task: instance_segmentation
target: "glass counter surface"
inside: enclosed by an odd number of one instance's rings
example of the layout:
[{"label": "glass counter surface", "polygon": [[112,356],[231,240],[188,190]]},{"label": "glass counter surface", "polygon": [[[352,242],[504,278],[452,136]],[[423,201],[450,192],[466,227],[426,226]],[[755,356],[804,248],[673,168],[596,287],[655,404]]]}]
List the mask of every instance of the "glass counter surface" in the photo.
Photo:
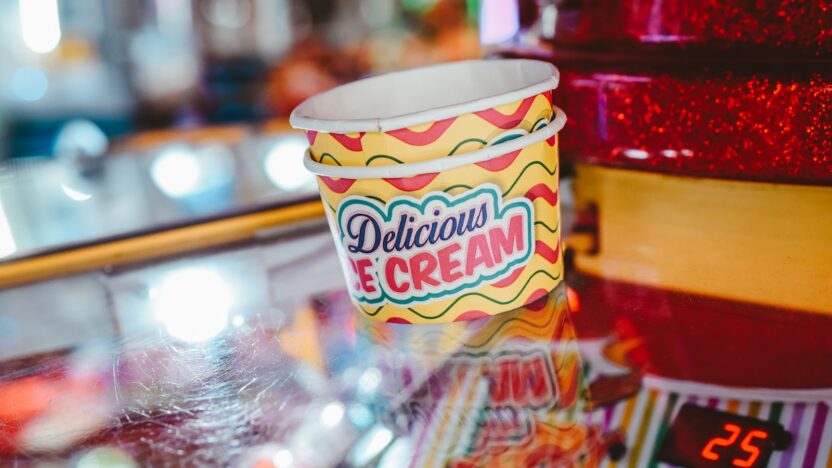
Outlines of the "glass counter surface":
[{"label": "glass counter surface", "polygon": [[[140,265],[59,278],[0,291],[0,466],[238,466],[242,467],[335,466],[664,466],[666,461],[694,466],[822,466],[832,455],[832,426],[828,418],[832,376],[825,371],[832,352],[829,317],[667,292],[568,273],[567,284],[524,308],[487,319],[443,325],[416,326],[375,323],[356,313],[347,295],[331,237],[323,222],[243,244]],[[769,422],[772,436],[729,443],[723,425]],[[685,438],[684,418],[716,418],[715,432]],[[690,442],[700,461],[688,459]]]}]

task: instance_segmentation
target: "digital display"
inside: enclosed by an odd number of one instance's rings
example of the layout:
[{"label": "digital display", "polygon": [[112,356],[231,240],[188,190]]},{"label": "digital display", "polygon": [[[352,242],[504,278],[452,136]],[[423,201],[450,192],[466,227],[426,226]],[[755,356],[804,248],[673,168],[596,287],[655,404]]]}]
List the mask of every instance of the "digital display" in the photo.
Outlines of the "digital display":
[{"label": "digital display", "polygon": [[734,467],[745,468],[766,467],[773,450],[784,450],[791,442],[791,435],[778,423],[741,416],[701,407],[691,404],[684,404],[668,431],[657,455],[658,460],[675,465],[694,468]]}]

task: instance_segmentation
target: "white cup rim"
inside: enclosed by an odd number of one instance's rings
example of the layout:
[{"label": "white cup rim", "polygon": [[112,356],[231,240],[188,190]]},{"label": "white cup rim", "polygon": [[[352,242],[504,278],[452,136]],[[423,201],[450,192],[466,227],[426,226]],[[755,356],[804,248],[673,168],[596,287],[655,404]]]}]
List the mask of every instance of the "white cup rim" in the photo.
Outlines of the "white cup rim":
[{"label": "white cup rim", "polygon": [[547,126],[524,136],[468,153],[443,157],[421,162],[379,166],[343,166],[322,164],[313,160],[308,148],[305,153],[303,163],[306,169],[319,176],[348,179],[375,179],[408,177],[423,174],[442,172],[471,164],[479,163],[500,157],[511,152],[550,138],[562,129],[567,119],[565,113],[560,109],[554,106],[555,117]]},{"label": "white cup rim", "polygon": [[[342,85],[308,98],[295,108],[290,115],[290,122],[293,127],[308,130],[341,134],[359,132],[384,132],[432,122],[470,113],[484,110],[530,97],[556,88],[559,82],[559,72],[551,63],[528,59],[493,59],[491,60],[473,60],[452,62],[377,75]],[[456,69],[466,70],[466,67],[494,68],[495,71],[501,69],[534,70],[536,78],[530,82],[512,85],[501,83],[507,88],[503,91],[493,91],[481,97],[464,99],[460,102],[435,106],[429,109],[417,110],[396,115],[373,118],[353,118],[329,119],[320,117],[320,108],[336,108],[340,100],[346,99],[346,95],[357,94],[353,99],[359,100],[359,96],[371,89],[398,89],[390,82],[411,80],[420,75],[450,73]],[[495,88],[503,87],[495,82],[491,84]],[[524,75],[516,71],[514,78]]]}]

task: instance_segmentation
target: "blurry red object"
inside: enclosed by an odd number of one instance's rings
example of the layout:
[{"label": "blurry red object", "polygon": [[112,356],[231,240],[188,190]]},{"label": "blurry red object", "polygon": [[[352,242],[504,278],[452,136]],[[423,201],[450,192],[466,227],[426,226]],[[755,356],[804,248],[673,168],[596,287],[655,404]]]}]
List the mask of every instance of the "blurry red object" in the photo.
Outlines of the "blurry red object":
[{"label": "blurry red object", "polygon": [[45,377],[36,376],[0,383],[0,435],[0,454],[16,452],[14,441],[18,432],[23,428],[26,422],[45,411],[49,407],[50,403],[60,392],[60,388]]},{"label": "blurry red object", "polygon": [[730,69],[667,65],[642,66],[637,73],[620,66],[598,65],[562,64],[561,86],[556,91],[555,103],[568,111],[569,123],[562,133],[561,145],[565,159],[615,167],[718,178],[832,185],[832,69],[817,67],[734,67]]},{"label": "blurry red object", "polygon": [[639,52],[698,50],[707,54],[730,51],[744,58],[752,55],[769,60],[777,56],[789,59],[797,57],[822,57],[832,55],[832,2],[821,0],[803,1],[783,0],[574,0],[559,2],[555,39],[557,43],[585,49],[593,49],[603,52],[618,50],[630,53]]}]

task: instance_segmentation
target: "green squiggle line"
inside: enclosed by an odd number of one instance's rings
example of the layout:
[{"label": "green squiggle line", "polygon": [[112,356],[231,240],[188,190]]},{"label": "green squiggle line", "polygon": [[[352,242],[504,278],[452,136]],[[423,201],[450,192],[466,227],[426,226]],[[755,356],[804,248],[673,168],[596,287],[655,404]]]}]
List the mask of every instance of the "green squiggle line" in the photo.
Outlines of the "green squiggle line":
[{"label": "green squiggle line", "polygon": [[463,184],[457,184],[450,186],[445,189],[444,190],[445,193],[448,193],[452,190],[458,188],[462,188],[467,189],[469,190],[473,188],[473,187]]},{"label": "green squiggle line", "polygon": [[450,151],[449,156],[450,156],[454,155],[459,148],[463,145],[467,143],[473,142],[477,142],[483,145],[487,145],[487,142],[481,139],[477,138],[469,138],[460,142]]},{"label": "green squiggle line", "polygon": [[370,166],[371,162],[377,159],[388,159],[400,164],[403,164],[404,162],[390,155],[379,154],[373,156],[366,160],[365,164],[366,166]]},{"label": "green squiggle line", "polygon": [[545,323],[541,324],[536,323],[517,317],[504,321],[496,328],[493,331],[485,340],[481,340],[479,344],[465,344],[469,348],[479,348],[487,344],[502,330],[510,324],[514,325],[518,323],[529,325],[536,329],[544,329],[550,325],[557,314],[551,313]]},{"label": "green squiggle line", "polygon": [[553,228],[549,227],[545,222],[541,221],[538,221],[534,222],[534,225],[539,225],[543,227],[548,231],[554,234],[555,232],[556,234],[559,229],[559,224]]},{"label": "green squiggle line", "polygon": [[456,298],[447,308],[437,315],[434,316],[424,315],[420,313],[412,308],[408,308],[409,311],[424,319],[435,319],[443,316],[461,300],[466,297],[471,296],[478,296],[491,302],[496,304],[505,305],[511,303],[521,296],[534,277],[541,273],[556,281],[560,280],[560,275],[554,277],[545,270],[537,270],[531,275],[523,286],[514,297],[506,301],[500,301],[478,292],[473,292],[464,294]]},{"label": "green squiggle line", "polygon": [[[508,195],[514,188],[519,181],[525,173],[531,166],[538,165],[544,168],[548,174],[553,175],[557,174],[557,168],[550,170],[543,162],[539,161],[533,161],[525,166],[521,171],[517,178],[513,182],[509,188],[501,195],[505,196]],[[451,190],[458,188],[472,189],[472,187],[468,185],[464,184],[457,184],[450,186],[443,190],[447,193]]]},{"label": "green squiggle line", "polygon": [[503,196],[507,195],[513,190],[515,186],[522,178],[525,173],[531,166],[538,165],[544,168],[548,174],[554,176],[557,172],[557,167],[551,170],[541,161],[533,161],[525,166],[522,170],[518,176],[507,190],[503,192]]},{"label": "green squiggle line", "polygon": [[323,163],[324,159],[328,157],[329,158],[333,161],[334,161],[336,165],[341,166],[343,165],[334,157],[334,156],[329,153],[322,153],[320,158],[318,161],[319,163]]},{"label": "green squiggle line", "polygon": [[368,312],[364,307],[360,307],[363,313],[364,312],[366,315],[371,316],[376,316],[384,307],[385,306],[380,306],[373,312]]}]

